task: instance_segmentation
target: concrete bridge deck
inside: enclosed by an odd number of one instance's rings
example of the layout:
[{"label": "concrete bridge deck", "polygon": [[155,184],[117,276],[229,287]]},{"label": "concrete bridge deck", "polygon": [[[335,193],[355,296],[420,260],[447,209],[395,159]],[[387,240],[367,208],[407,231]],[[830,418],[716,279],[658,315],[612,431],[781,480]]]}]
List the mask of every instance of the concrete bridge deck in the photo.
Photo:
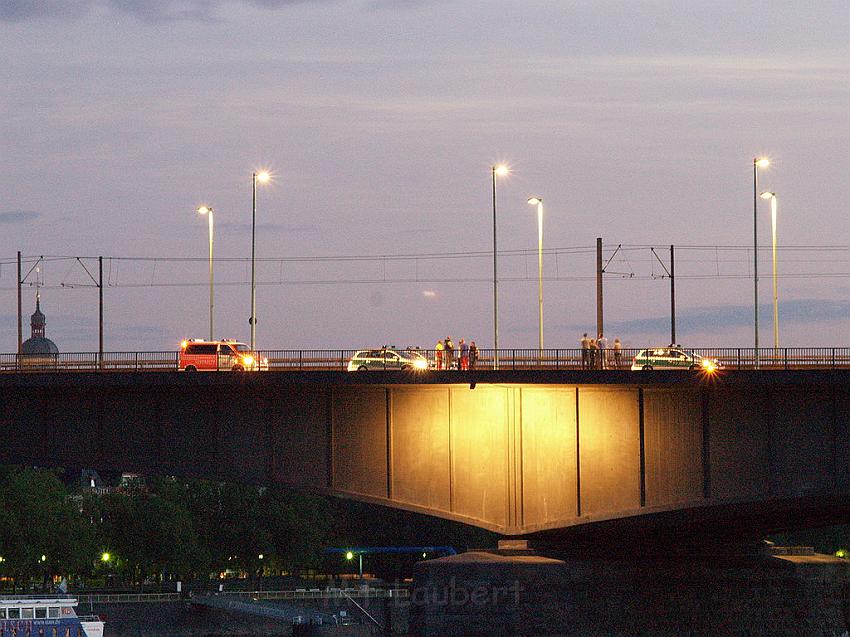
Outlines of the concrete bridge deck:
[{"label": "concrete bridge deck", "polygon": [[279,484],[365,500],[461,521],[509,535],[631,529],[650,534],[661,528],[762,532],[847,520],[850,489],[850,370],[727,371],[713,377],[679,372],[480,370],[468,372],[399,373],[290,372],[253,374],[107,373],[0,375],[0,416],[5,430],[0,462],[99,468]]}]

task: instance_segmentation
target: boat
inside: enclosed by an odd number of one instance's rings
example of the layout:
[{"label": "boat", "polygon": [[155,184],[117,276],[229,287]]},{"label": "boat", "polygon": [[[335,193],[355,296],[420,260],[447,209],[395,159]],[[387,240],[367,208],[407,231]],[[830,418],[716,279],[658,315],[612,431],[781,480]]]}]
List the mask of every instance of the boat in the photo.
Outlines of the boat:
[{"label": "boat", "polygon": [[78,599],[65,595],[45,595],[29,596],[0,596],[0,637],[103,637],[104,623],[97,615],[77,616],[75,609]]}]

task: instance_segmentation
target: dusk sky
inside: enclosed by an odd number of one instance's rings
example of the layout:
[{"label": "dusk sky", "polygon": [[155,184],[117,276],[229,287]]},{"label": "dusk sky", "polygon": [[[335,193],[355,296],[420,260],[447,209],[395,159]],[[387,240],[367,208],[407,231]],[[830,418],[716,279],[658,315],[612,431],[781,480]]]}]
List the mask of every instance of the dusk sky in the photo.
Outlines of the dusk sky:
[{"label": "dusk sky", "polygon": [[[778,194],[781,339],[783,345],[850,345],[850,10],[848,1],[703,3],[522,0],[1,0],[0,5],[0,233],[0,352],[16,351],[16,251],[22,251],[29,271],[36,256],[105,257],[106,350],[174,350],[181,338],[208,335],[207,224],[194,210],[203,202],[215,208],[216,336],[249,340],[252,170],[270,169],[275,181],[257,192],[258,343],[261,348],[358,348],[385,344],[430,346],[447,335],[492,347],[492,214],[490,166],[504,160],[513,170],[498,186],[500,346],[533,348],[537,343],[537,224],[528,196],[540,195],[545,204],[545,328],[548,347],[575,347],[582,332],[595,329],[595,239],[603,237],[606,261],[622,243],[605,274],[605,333],[635,347],[669,342],[669,283],[647,245],[666,261],[676,244],[678,341],[693,347],[752,345],[753,156],[771,157],[760,186]],[[48,259],[24,288],[24,338],[28,337],[38,278],[48,334],[64,352],[97,349],[97,291],[78,261]],[[772,343],[769,202],[759,202],[761,345]],[[82,260],[96,274],[97,262]]]}]

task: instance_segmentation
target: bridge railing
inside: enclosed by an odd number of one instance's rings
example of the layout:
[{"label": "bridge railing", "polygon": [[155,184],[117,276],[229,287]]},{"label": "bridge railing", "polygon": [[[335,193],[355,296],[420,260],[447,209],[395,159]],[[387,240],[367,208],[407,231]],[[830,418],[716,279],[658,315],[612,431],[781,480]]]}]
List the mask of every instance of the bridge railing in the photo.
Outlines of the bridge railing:
[{"label": "bridge railing", "polygon": [[[10,373],[27,372],[135,372],[176,371],[179,367],[179,351],[148,351],[144,352],[84,352],[30,355],[0,354],[0,372]],[[641,348],[623,348],[618,356],[613,348],[589,354],[578,348],[511,348],[496,350],[480,349],[477,361],[469,361],[469,369],[492,370],[496,361],[500,370],[579,370],[583,369],[628,370]],[[808,348],[762,348],[757,351],[753,348],[684,348],[688,352],[719,361],[725,370],[773,370],[850,368],[850,347]],[[258,357],[267,359],[269,371],[344,371],[357,349],[291,350],[259,350]],[[429,369],[446,369],[447,355],[433,350],[415,349],[416,353],[428,361]],[[461,369],[460,353],[455,350],[450,369]],[[387,364],[386,369],[397,369],[393,364]]]},{"label": "bridge railing", "polygon": [[349,361],[358,350],[350,350],[341,349],[337,350],[258,350],[258,357],[268,359],[269,370],[282,371],[290,370],[297,371],[311,370],[338,371],[345,371]]},{"label": "bridge railing", "polygon": [[9,354],[0,354],[0,372],[56,371],[63,372],[92,371],[176,371],[178,367],[179,353],[175,351],[149,351],[145,352],[104,352],[101,357],[98,352],[81,352],[27,355]]}]

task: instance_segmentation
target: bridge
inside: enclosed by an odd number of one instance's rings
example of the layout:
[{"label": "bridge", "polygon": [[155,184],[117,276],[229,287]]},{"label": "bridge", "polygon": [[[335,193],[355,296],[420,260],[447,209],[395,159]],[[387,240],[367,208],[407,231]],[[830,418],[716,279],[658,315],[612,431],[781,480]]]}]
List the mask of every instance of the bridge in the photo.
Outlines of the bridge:
[{"label": "bridge", "polygon": [[[77,372],[81,371],[146,372],[176,371],[180,369],[180,354],[178,350],[163,351],[77,352],[45,354],[0,353],[0,373],[44,372],[48,371]],[[753,348],[711,347],[707,348],[688,348],[679,351],[719,362],[724,369],[740,370],[841,369],[850,369],[850,347],[817,347]],[[613,349],[606,350],[604,356],[594,357],[592,365],[579,348],[507,348],[498,350],[481,348],[477,369],[491,369],[496,359],[500,370],[581,370],[590,368],[621,369],[629,368],[634,358],[642,351],[658,351],[656,347],[621,349],[618,357]],[[358,349],[285,349],[269,349],[256,351],[256,358],[265,361],[270,371],[345,371],[349,361]],[[414,348],[416,352],[436,366],[436,350]]]},{"label": "bridge", "polygon": [[344,373],[335,371],[192,374],[173,372],[32,373],[0,375],[0,410],[3,426],[0,462],[131,471],[283,485],[372,502],[464,522],[510,536],[562,537],[584,533],[651,533],[660,529],[707,533],[756,534],[847,521],[850,500],[850,369],[724,371],[711,377],[682,371],[530,370]]}]

